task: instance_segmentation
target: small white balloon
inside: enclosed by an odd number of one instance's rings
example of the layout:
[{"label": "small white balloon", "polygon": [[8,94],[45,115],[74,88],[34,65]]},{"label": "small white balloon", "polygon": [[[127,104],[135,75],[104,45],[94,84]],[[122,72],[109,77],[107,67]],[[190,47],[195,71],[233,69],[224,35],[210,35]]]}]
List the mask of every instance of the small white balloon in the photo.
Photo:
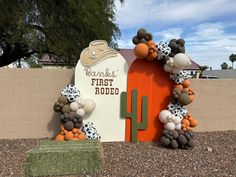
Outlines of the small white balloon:
[{"label": "small white balloon", "polygon": [[81,97],[76,97],[75,101],[78,105],[83,106],[84,106],[85,103],[83,98]]},{"label": "small white balloon", "polygon": [[181,124],[177,124],[176,126],[175,124],[175,129],[177,130],[181,130]]},{"label": "small white balloon", "polygon": [[164,124],[168,122],[168,117],[172,115],[170,111],[166,110],[162,110],[159,115],[159,119],[163,124],[164,122]]},{"label": "small white balloon", "polygon": [[85,115],[85,110],[81,108],[79,108],[76,112],[77,115],[81,117],[84,117]]},{"label": "small white balloon", "polygon": [[175,124],[173,122],[169,122],[165,124],[164,127],[165,129],[170,130],[174,130],[175,128]]},{"label": "small white balloon", "polygon": [[177,124],[176,125],[180,123],[181,121],[182,120],[178,117],[174,116],[173,123]]},{"label": "small white balloon", "polygon": [[171,56],[168,61],[167,59],[166,65],[167,64],[171,67],[175,66],[174,65],[174,60]]},{"label": "small white balloon", "polygon": [[72,102],[70,105],[71,110],[73,111],[77,111],[79,108],[79,104],[78,106],[77,102]]},{"label": "small white balloon", "polygon": [[164,70],[167,72],[172,72],[172,67],[167,64],[164,65]]},{"label": "small white balloon", "polygon": [[96,102],[95,104],[94,100],[90,99],[86,99],[85,98],[84,103],[83,109],[84,109],[86,113],[90,114],[91,113],[95,110],[96,106]]}]

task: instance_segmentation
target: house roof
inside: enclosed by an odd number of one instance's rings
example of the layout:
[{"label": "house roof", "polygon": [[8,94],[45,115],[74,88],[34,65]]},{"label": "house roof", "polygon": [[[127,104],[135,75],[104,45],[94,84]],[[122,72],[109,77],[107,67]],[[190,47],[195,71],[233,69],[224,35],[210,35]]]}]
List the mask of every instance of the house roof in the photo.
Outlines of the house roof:
[{"label": "house roof", "polygon": [[[44,66],[64,66],[65,64],[65,62],[61,61],[60,60],[56,55],[43,54],[45,55],[40,59],[37,61]],[[71,62],[70,64],[75,66],[76,64],[76,62]]]},{"label": "house roof", "polygon": [[[132,63],[136,58],[136,56],[134,54],[133,49],[119,49],[119,53],[124,57],[129,65],[133,64]],[[196,61],[191,60],[191,65],[185,68],[185,70],[200,70],[200,65],[195,62]]]},{"label": "house roof", "polygon": [[205,76],[218,76],[218,78],[223,79],[236,79],[236,69],[226,69],[222,70],[207,70],[203,71],[202,75]]}]

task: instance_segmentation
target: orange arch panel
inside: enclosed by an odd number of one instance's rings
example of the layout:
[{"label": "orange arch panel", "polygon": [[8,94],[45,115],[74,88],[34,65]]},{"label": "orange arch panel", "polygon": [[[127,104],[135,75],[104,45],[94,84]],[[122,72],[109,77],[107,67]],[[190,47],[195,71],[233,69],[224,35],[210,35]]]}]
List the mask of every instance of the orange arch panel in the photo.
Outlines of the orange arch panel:
[{"label": "orange arch panel", "polygon": [[[138,130],[138,142],[157,141],[160,139],[163,128],[163,124],[159,120],[159,115],[160,111],[166,108],[170,101],[171,96],[171,92],[175,83],[169,79],[169,73],[165,72],[162,65],[156,61],[149,61],[142,59],[136,59],[131,65],[128,73],[127,94],[127,110],[131,112],[131,89],[138,89],[138,121],[141,122],[141,96],[148,96],[148,128],[145,130]],[[126,119],[126,133],[125,138],[127,142],[131,141],[131,119]]]}]

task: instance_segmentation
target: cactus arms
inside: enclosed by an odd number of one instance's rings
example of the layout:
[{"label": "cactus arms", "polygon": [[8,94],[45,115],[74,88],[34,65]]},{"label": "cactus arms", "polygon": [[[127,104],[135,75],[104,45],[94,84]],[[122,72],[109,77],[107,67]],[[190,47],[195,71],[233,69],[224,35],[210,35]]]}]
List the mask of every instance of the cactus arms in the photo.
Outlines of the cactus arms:
[{"label": "cactus arms", "polygon": [[122,92],[121,95],[121,117],[128,118],[132,119],[131,120],[131,142],[137,142],[137,134],[138,130],[143,130],[147,129],[148,125],[148,97],[143,95],[141,103],[142,105],[141,109],[142,114],[141,118],[141,122],[138,122],[138,91],[136,90],[132,90],[131,93],[131,112],[127,112],[127,92]]}]

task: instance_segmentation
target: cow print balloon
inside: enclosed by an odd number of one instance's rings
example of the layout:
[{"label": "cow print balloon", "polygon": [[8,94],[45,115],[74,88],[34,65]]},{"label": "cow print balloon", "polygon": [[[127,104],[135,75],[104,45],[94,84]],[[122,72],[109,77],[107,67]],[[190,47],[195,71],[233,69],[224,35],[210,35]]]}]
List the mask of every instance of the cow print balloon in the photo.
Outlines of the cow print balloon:
[{"label": "cow print balloon", "polygon": [[169,48],[167,42],[161,41],[160,42],[157,46],[158,50],[158,55],[159,53],[158,60],[164,59],[163,58],[164,56],[168,56],[170,54],[171,50],[170,46]]},{"label": "cow print balloon", "polygon": [[176,74],[172,73],[170,73],[170,79],[175,81],[176,84],[182,84],[183,81],[187,79],[192,77],[190,71],[186,71],[182,70],[180,72]]},{"label": "cow print balloon", "polygon": [[68,85],[61,91],[61,95],[65,96],[68,100],[70,102],[74,102],[76,97],[79,97],[80,95],[80,91],[76,89],[76,87],[74,85],[70,84]]},{"label": "cow print balloon", "polygon": [[88,122],[84,124],[83,125],[81,129],[83,133],[84,132],[88,139],[101,139],[101,137],[94,126],[95,125],[91,122]]},{"label": "cow print balloon", "polygon": [[178,118],[183,119],[183,117],[187,114],[187,110],[182,106],[178,103],[175,104],[171,103],[167,106],[169,111],[177,117],[180,117]]}]

